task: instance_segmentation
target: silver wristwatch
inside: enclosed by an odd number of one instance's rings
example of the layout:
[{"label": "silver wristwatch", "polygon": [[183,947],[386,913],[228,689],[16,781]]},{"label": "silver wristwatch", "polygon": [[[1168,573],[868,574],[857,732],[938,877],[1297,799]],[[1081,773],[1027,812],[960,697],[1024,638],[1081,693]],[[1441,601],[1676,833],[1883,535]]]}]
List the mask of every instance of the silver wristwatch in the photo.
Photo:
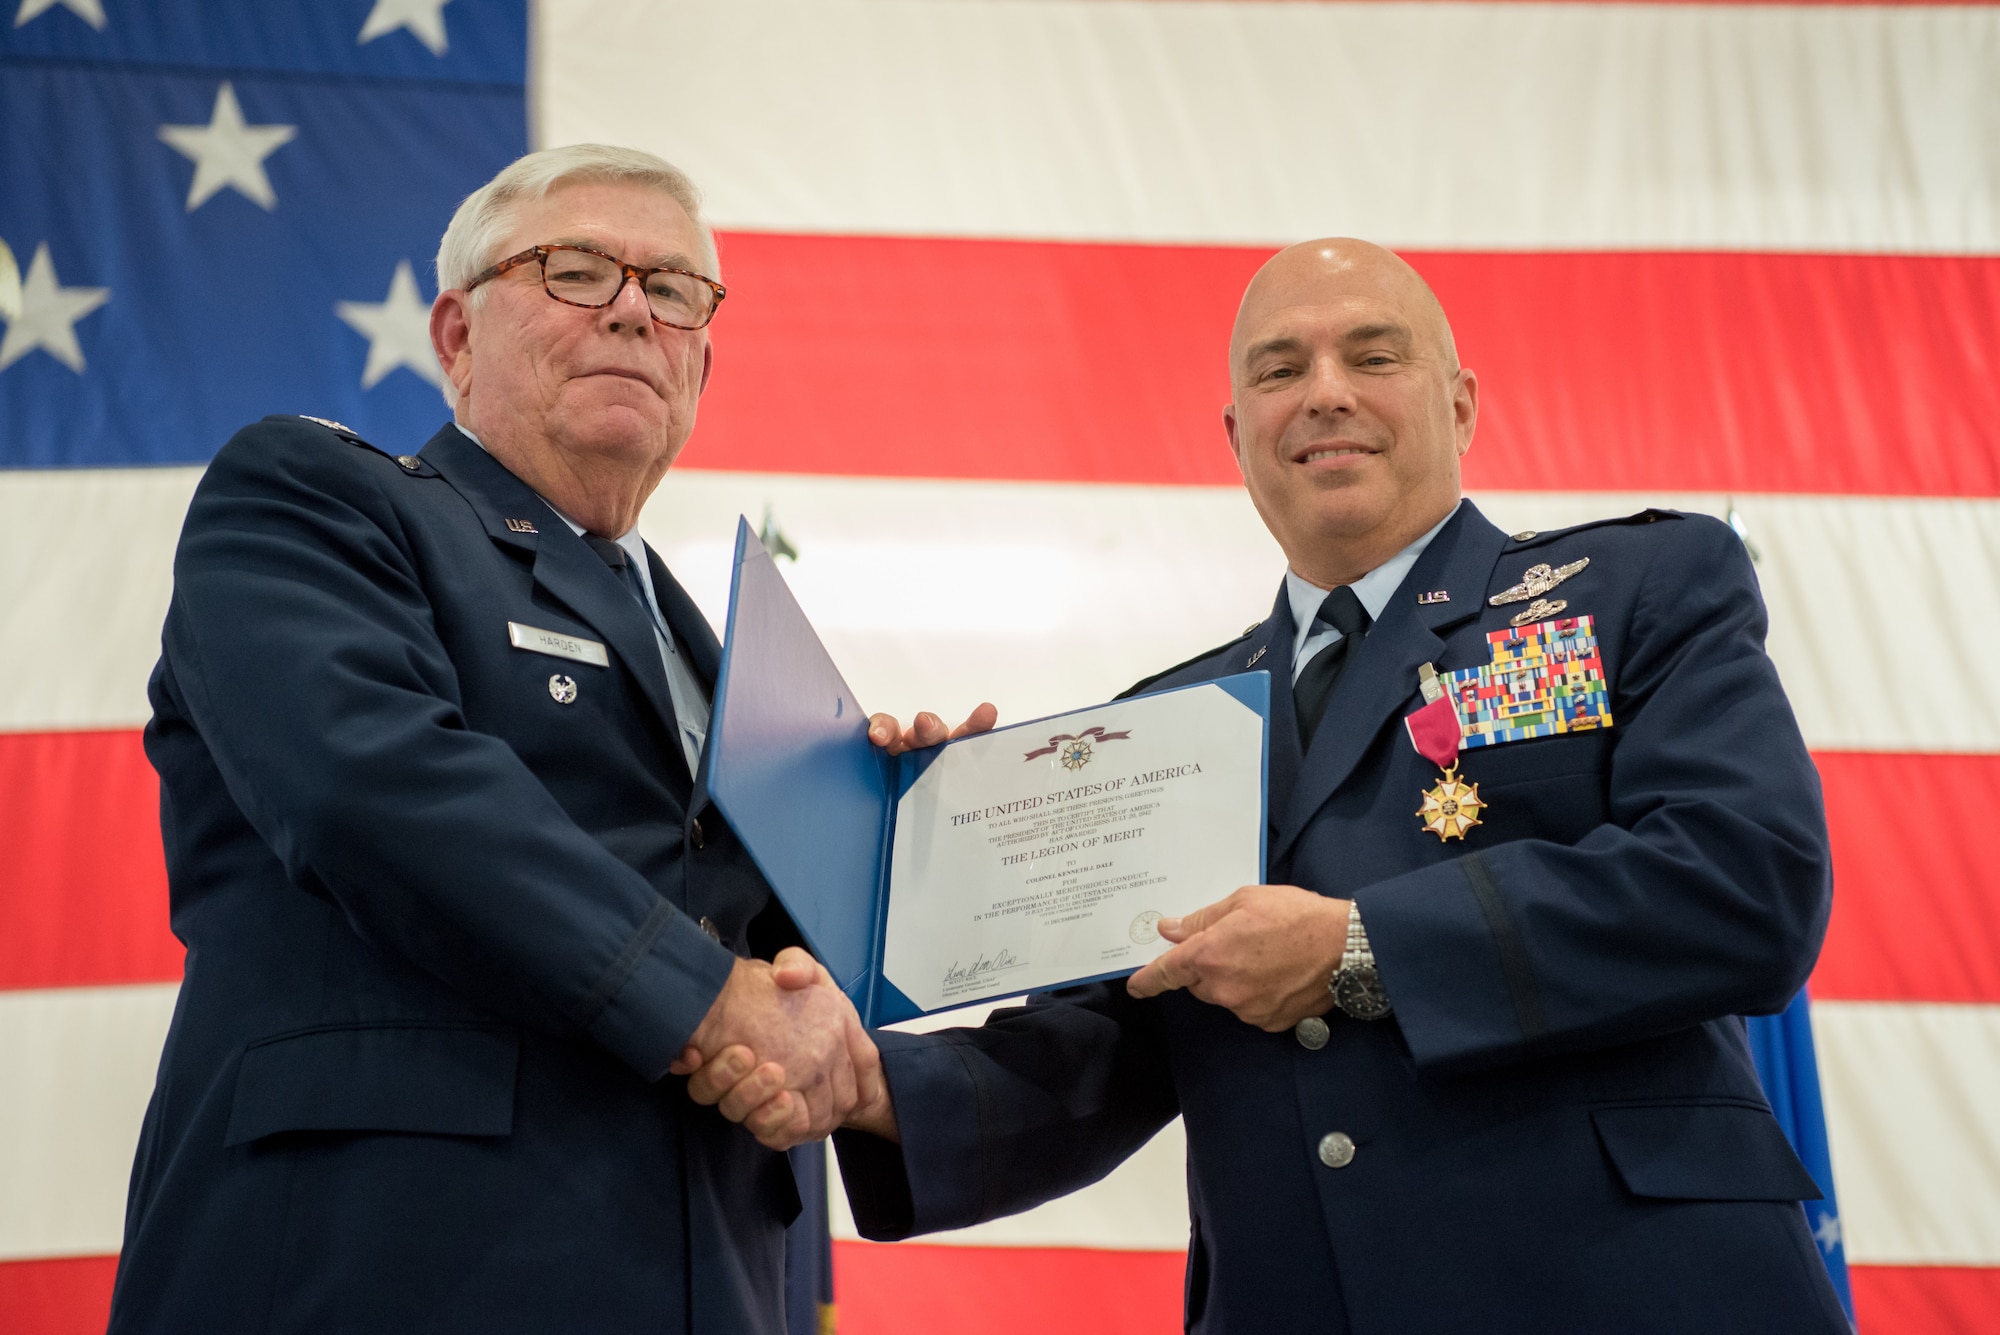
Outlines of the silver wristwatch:
[{"label": "silver wristwatch", "polygon": [[1340,1011],[1353,1019],[1374,1020],[1390,1015],[1392,1007],[1382,983],[1360,916],[1358,904],[1350,900],[1346,946],[1338,968],[1329,980],[1329,988]]}]

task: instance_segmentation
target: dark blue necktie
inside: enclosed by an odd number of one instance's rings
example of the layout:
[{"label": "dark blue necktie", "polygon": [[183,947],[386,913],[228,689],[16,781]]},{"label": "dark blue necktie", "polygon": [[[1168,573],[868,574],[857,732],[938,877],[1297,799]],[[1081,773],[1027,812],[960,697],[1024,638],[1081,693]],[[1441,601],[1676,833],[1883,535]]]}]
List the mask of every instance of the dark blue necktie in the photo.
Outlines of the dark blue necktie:
[{"label": "dark blue necktie", "polygon": [[1350,586],[1340,586],[1330,591],[1314,616],[1315,634],[1321,625],[1340,631],[1342,638],[1320,650],[1306,665],[1294,684],[1295,708],[1302,746],[1309,748],[1335,684],[1359,648],[1371,623],[1370,616]]},{"label": "dark blue necktie", "polygon": [[620,544],[612,540],[585,533],[582,538],[600,558],[619,575],[631,595],[639,605],[649,624],[655,624],[654,611],[637,570]]}]

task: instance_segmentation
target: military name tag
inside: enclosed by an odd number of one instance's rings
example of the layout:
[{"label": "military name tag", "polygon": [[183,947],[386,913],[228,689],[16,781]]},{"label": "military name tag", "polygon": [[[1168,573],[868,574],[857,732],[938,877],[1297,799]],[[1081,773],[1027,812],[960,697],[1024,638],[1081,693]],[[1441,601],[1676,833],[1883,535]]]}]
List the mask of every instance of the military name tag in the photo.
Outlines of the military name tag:
[{"label": "military name tag", "polygon": [[608,653],[603,643],[510,621],[508,627],[510,643],[516,648],[602,667],[608,666]]}]

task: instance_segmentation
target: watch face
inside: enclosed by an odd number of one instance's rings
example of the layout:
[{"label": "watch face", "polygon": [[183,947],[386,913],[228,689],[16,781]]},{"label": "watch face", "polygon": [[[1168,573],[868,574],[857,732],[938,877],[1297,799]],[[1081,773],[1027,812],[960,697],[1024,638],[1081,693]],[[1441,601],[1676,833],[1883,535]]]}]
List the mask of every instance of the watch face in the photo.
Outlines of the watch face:
[{"label": "watch face", "polygon": [[1382,985],[1378,971],[1372,967],[1357,967],[1343,970],[1338,976],[1334,991],[1337,1004],[1345,1014],[1356,1019],[1371,1020],[1382,1018],[1391,1012],[1391,1004]]}]

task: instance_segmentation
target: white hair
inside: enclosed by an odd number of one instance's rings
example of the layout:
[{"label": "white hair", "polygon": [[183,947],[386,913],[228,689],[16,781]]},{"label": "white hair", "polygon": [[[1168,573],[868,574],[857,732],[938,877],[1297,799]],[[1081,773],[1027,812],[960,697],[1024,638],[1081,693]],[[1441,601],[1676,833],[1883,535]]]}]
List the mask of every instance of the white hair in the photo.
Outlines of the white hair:
[{"label": "white hair", "polygon": [[[578,144],[532,152],[516,160],[460,203],[442,237],[435,263],[440,291],[461,288],[497,259],[520,207],[544,198],[559,185],[575,181],[628,183],[657,190],[675,200],[693,221],[699,240],[698,261],[707,276],[720,280],[720,268],[713,233],[701,217],[699,191],[687,175],[662,158],[642,150],[599,144]],[[456,390],[448,376],[441,385],[447,405],[456,408]],[[480,289],[468,299],[476,305],[486,294]]]}]

